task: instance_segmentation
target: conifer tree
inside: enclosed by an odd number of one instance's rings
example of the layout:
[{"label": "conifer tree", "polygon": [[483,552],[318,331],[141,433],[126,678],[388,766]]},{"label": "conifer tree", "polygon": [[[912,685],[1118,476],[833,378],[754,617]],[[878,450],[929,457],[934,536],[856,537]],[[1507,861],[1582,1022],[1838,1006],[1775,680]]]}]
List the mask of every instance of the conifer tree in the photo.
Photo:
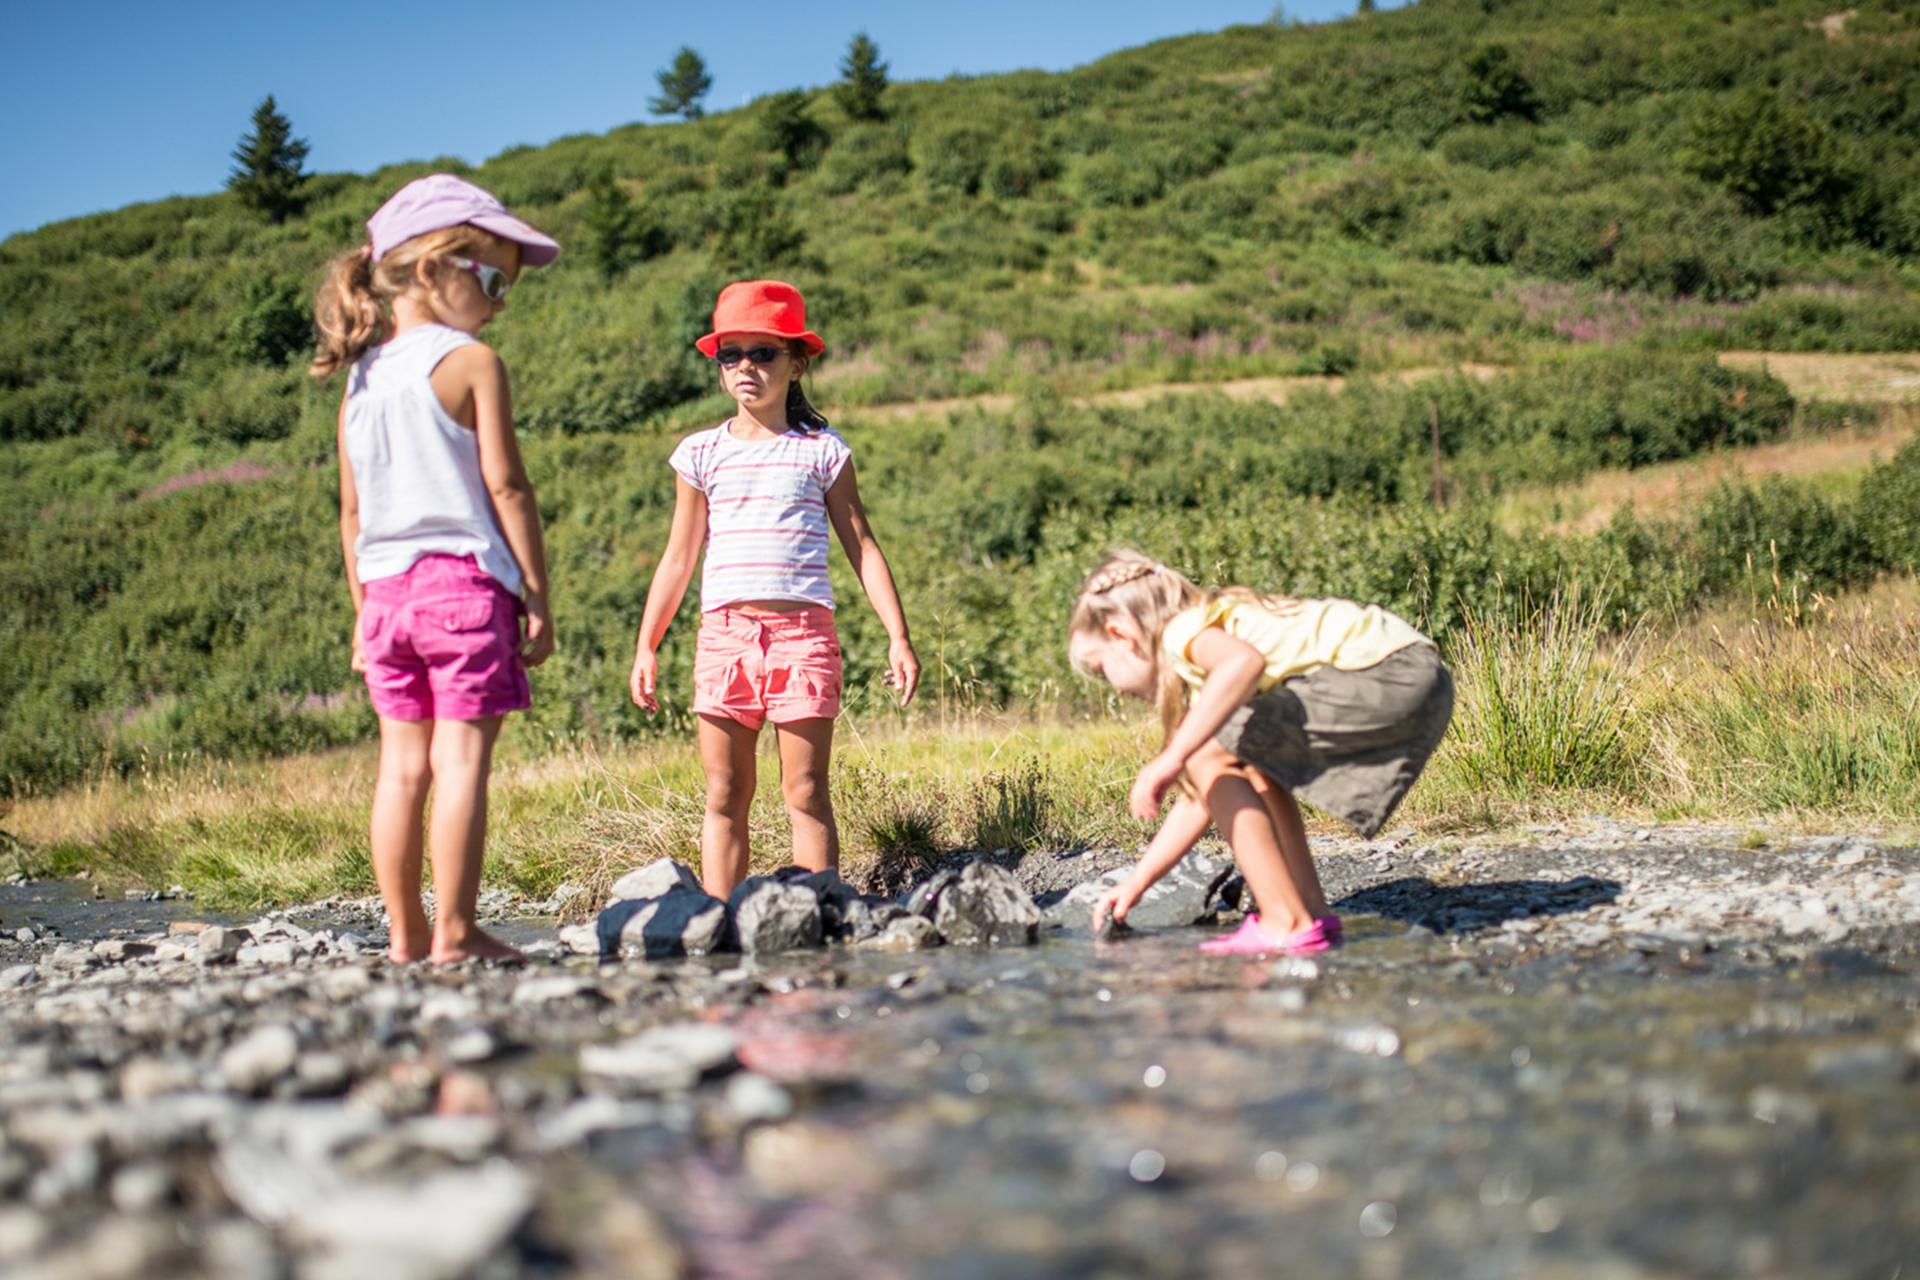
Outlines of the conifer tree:
[{"label": "conifer tree", "polygon": [[853,36],[841,65],[842,80],[834,89],[837,100],[848,116],[855,120],[874,121],[883,120],[885,113],[880,101],[888,83],[888,65],[880,61],[878,47],[864,31]]},{"label": "conifer tree", "polygon": [[231,154],[235,164],[226,184],[251,208],[266,215],[276,225],[299,210],[305,175],[302,168],[309,149],[307,141],[293,137],[290,121],[278,111],[275,99],[270,93],[252,113],[253,132],[244,136]]},{"label": "conifer tree", "polygon": [[678,114],[687,120],[699,119],[704,113],[699,101],[710,90],[712,81],[700,56],[692,48],[683,46],[677,53],[671,66],[657,72],[657,79],[662,91],[660,95],[650,100],[649,109],[656,115]]}]

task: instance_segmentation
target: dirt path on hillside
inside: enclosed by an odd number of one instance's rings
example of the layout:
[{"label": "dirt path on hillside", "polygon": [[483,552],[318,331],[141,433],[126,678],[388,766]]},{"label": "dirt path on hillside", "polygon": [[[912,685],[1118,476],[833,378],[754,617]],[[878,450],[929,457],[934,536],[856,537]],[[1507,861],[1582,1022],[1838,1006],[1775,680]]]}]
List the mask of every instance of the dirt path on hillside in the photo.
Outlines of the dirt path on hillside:
[{"label": "dirt path on hillside", "polygon": [[[1920,402],[1920,353],[1831,354],[1737,351],[1721,353],[1721,361],[1730,367],[1766,371],[1786,383],[1797,399],[1847,400],[1895,403]],[[1207,382],[1172,382],[1071,396],[1070,403],[1080,406],[1138,407],[1163,397],[1216,393],[1240,401],[1265,400],[1277,405],[1304,391],[1339,392],[1349,380],[1339,376],[1278,376]],[[1009,392],[982,395],[865,406],[848,411],[856,417],[889,419],[946,415],[967,410],[1006,411],[1018,402]],[[1421,366],[1383,375],[1406,384],[1454,372],[1487,381],[1507,371],[1507,367],[1465,362],[1455,367]]]}]

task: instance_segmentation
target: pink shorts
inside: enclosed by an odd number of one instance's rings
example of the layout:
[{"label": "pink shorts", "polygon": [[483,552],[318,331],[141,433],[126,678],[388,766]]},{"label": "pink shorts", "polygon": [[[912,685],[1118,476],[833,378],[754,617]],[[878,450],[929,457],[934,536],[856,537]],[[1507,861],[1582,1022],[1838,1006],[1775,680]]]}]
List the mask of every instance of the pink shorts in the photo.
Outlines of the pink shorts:
[{"label": "pink shorts", "polygon": [[529,707],[529,681],[519,658],[521,602],[470,558],[438,554],[422,557],[404,574],[366,582],[360,621],[360,641],[367,668],[365,675],[372,704],[379,716],[402,720],[477,720]]},{"label": "pink shorts", "polygon": [[695,714],[728,717],[756,730],[768,721],[780,723],[837,716],[841,705],[842,657],[831,609],[812,605],[789,612],[748,612],[722,607],[702,614],[695,659]]}]

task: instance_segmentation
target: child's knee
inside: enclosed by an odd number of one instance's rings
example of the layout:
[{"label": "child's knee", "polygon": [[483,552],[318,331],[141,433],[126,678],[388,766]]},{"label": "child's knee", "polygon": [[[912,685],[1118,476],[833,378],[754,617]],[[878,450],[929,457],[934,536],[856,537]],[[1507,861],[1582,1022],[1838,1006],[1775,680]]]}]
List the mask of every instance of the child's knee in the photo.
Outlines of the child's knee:
[{"label": "child's knee", "polygon": [[1254,772],[1241,759],[1214,742],[1209,742],[1189,758],[1186,766],[1188,777],[1204,796],[1223,778],[1234,777],[1250,781]]},{"label": "child's knee", "polygon": [[733,816],[741,813],[751,806],[755,788],[755,779],[751,774],[740,778],[732,774],[710,774],[707,779],[706,794],[706,808],[709,813]]},{"label": "child's knee", "polygon": [[808,774],[782,779],[783,797],[787,806],[791,811],[818,817],[830,812],[830,793],[826,780]]}]

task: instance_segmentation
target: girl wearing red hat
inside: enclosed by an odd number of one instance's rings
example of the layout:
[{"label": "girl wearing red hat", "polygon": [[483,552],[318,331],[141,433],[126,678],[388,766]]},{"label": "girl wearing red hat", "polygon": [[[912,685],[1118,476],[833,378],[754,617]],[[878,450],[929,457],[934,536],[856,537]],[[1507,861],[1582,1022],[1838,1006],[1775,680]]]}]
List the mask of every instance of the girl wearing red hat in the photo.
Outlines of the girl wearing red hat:
[{"label": "girl wearing red hat", "polygon": [[826,343],[807,327],[803,297],[795,287],[779,281],[744,281],[726,286],[716,303],[712,330],[695,344],[718,365],[722,386],[738,407],[728,421],[682,440],[669,459],[678,479],[669,541],[650,585],[630,681],[631,697],[649,712],[657,710],[657,649],[705,550],[693,707],[708,791],[702,831],[702,880],[707,891],[724,899],[746,877],[749,865],[748,818],[755,785],[755,750],[762,725],[773,723],[779,744],[783,795],[791,818],[794,863],[813,870],[838,868],[838,839],[827,785],[833,725],[841,704],[842,665],[827,567],[829,528],[836,535],[890,639],[887,682],[906,705],[921,674],[892,575],[861,504],[848,446],[807,401],[799,381]]}]

